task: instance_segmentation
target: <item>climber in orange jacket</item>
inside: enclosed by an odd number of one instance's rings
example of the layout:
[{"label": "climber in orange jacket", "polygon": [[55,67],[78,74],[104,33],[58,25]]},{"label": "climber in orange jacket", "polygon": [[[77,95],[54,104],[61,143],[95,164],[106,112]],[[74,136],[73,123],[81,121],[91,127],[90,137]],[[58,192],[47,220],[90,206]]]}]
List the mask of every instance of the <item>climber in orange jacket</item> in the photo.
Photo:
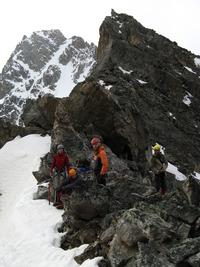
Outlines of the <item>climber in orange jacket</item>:
[{"label": "climber in orange jacket", "polygon": [[107,155],[104,149],[104,147],[101,143],[100,139],[97,137],[96,137],[92,139],[91,144],[93,148],[94,152],[94,175],[97,182],[97,183],[101,184],[106,185],[106,172],[108,168],[108,164]]}]

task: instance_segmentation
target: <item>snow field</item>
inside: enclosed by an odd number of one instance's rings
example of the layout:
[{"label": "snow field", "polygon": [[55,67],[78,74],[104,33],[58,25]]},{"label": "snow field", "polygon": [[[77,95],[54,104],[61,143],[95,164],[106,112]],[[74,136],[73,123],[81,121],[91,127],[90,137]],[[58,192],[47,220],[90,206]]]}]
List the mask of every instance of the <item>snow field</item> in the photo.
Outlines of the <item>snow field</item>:
[{"label": "snow field", "polygon": [[[87,245],[82,245],[81,247],[66,251],[59,248],[62,233],[58,233],[57,229],[62,222],[61,214],[64,212],[56,209],[45,200],[33,200],[33,195],[37,190],[36,181],[31,172],[39,169],[40,157],[44,156],[50,150],[50,136],[42,137],[38,135],[30,135],[22,138],[18,137],[14,140],[6,144],[0,151],[0,190],[2,194],[0,197],[0,267],[53,267],[57,266],[62,267],[76,267],[80,266],[76,263],[73,258],[77,255],[83,252]],[[86,260],[81,266],[83,267],[96,267],[100,258],[96,258],[92,260]]]}]

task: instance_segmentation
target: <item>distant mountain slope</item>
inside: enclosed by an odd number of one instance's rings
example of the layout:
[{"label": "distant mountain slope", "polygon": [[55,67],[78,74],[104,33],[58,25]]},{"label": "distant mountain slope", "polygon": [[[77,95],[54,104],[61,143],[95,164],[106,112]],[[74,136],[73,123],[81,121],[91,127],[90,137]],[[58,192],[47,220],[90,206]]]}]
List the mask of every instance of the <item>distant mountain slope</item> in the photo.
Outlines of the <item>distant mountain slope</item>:
[{"label": "distant mountain slope", "polygon": [[50,94],[56,97],[61,97],[68,96],[75,85],[85,79],[93,68],[95,64],[96,46],[93,44],[89,44],[79,37],[73,37],[69,39],[66,39],[59,30],[53,30],[49,31],[42,31],[33,33],[30,38],[24,36],[22,41],[17,46],[15,50],[12,54],[0,75],[0,117],[7,121],[20,124],[20,114],[27,98],[35,99],[39,96]]}]

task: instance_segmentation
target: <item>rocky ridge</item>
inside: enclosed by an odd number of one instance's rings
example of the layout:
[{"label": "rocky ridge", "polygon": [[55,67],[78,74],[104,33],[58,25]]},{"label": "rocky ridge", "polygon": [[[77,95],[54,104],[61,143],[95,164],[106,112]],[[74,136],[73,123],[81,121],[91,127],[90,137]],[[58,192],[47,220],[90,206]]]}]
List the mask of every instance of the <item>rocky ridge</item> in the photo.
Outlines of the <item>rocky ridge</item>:
[{"label": "rocky ridge", "polygon": [[[85,259],[103,256],[99,263],[99,267],[148,267],[152,266],[181,267],[197,267],[200,263],[200,219],[199,200],[200,183],[195,177],[195,171],[199,173],[199,131],[200,123],[199,118],[200,98],[199,94],[200,78],[199,57],[191,53],[152,30],[147,29],[130,16],[112,11],[111,16],[106,17],[100,28],[100,36],[97,54],[98,61],[96,66],[89,77],[75,87],[69,97],[60,99],[55,104],[54,123],[48,126],[51,133],[51,151],[42,159],[40,170],[34,174],[39,183],[46,179],[49,173],[52,158],[58,143],[63,143],[70,158],[70,166],[76,168],[76,159],[86,157],[92,161],[93,157],[90,141],[94,136],[99,136],[103,141],[108,155],[109,167],[106,187],[102,185],[97,185],[93,179],[92,170],[83,175],[84,184],[75,190],[70,197],[62,196],[64,204],[63,225],[60,230],[66,233],[60,245],[64,249],[69,249],[86,243],[90,244],[83,253],[74,259],[81,264]],[[166,175],[168,192],[165,196],[156,193],[151,180],[151,170],[149,164],[153,145],[157,142],[165,147],[165,154],[171,164],[177,166],[179,170],[187,176],[186,181],[177,181],[169,168]],[[26,126],[38,124],[33,115],[40,111],[40,120],[46,118],[46,111],[41,112],[40,99],[27,106],[25,116]],[[46,198],[48,189],[40,185],[34,198]],[[38,127],[43,127],[41,122]]]}]

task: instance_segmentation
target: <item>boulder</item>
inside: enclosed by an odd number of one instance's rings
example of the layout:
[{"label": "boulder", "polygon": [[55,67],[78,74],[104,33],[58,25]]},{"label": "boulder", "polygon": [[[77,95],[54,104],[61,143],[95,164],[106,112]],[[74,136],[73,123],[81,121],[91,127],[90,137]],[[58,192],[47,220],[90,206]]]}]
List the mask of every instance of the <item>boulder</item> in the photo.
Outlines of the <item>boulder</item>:
[{"label": "boulder", "polygon": [[200,252],[196,254],[191,256],[183,262],[185,262],[186,265],[187,263],[189,267],[189,265],[193,267],[198,267],[200,264]]},{"label": "boulder", "polygon": [[90,220],[100,216],[100,217],[104,217],[109,211],[110,201],[111,194],[109,188],[102,185],[100,185],[90,181],[85,181],[84,184],[76,188],[75,189],[73,193],[70,197],[66,197],[68,196],[62,198],[63,201],[68,214],[70,217],[70,215],[74,217],[74,219],[80,219],[90,221]]},{"label": "boulder", "polygon": [[189,238],[185,240],[176,246],[170,249],[169,252],[169,257],[172,262],[176,264],[179,263],[183,262],[184,260],[185,259],[189,257],[199,253],[200,251],[200,239],[199,237],[197,238]]},{"label": "boulder", "polygon": [[11,141],[16,137],[19,136],[23,137],[29,134],[40,134],[45,135],[46,133],[47,132],[37,126],[29,127],[21,127],[4,121],[0,119],[0,149],[6,142]]},{"label": "boulder", "polygon": [[135,259],[131,259],[125,267],[150,267],[148,266],[155,267],[174,267],[176,266],[174,263],[170,262],[167,256],[167,252],[166,249],[165,249],[155,242],[154,241],[150,241],[147,243],[143,243],[139,242],[138,245],[139,252],[135,261]]},{"label": "boulder", "polygon": [[111,263],[111,266],[114,267],[125,266],[125,265],[131,257],[132,258],[135,254],[136,256],[136,250],[133,248],[120,241],[117,235],[115,235],[113,239],[110,243],[110,247],[109,251],[107,255]]},{"label": "boulder", "polygon": [[173,230],[170,224],[165,221],[160,217],[156,214],[152,214],[146,213],[140,210],[134,208],[125,212],[120,220],[119,220],[116,232],[119,239],[128,246],[133,247],[139,242],[143,242],[149,240],[153,240],[158,241],[161,243],[167,240],[171,239],[174,234]]},{"label": "boulder", "polygon": [[44,98],[39,98],[36,100],[32,100],[30,99],[26,101],[26,105],[25,105],[23,113],[21,117],[26,127],[31,126],[36,126],[47,131],[52,130],[55,118],[55,111],[57,103],[57,99],[53,97],[42,97]]},{"label": "boulder", "polygon": [[195,178],[194,176],[190,175],[189,175],[186,181],[183,183],[182,188],[190,204],[193,205],[200,206],[200,181],[196,179]]},{"label": "boulder", "polygon": [[36,193],[34,193],[33,198],[34,200],[41,199],[48,199],[49,194],[49,190],[48,187],[44,186],[38,186],[38,189]]}]

